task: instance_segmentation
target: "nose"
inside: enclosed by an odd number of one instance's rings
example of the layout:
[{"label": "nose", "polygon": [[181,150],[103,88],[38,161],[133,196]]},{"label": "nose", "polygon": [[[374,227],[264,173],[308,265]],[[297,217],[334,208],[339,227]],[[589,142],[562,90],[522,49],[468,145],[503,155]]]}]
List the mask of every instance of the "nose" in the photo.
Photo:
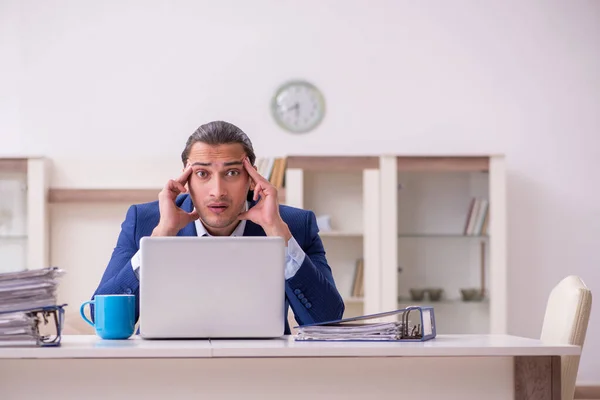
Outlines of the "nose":
[{"label": "nose", "polygon": [[227,194],[226,189],[226,184],[221,177],[217,174],[215,174],[215,176],[211,179],[210,196],[212,197],[219,198],[223,197]]}]

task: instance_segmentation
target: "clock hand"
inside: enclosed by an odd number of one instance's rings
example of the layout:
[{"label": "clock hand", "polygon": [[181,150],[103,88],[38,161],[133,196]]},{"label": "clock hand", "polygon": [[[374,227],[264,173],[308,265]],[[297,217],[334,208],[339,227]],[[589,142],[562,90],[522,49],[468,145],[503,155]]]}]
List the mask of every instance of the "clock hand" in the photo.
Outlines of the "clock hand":
[{"label": "clock hand", "polygon": [[298,114],[299,110],[299,103],[295,103],[295,105],[290,107],[284,108],[280,108],[282,112],[287,112],[291,110],[296,109]]}]

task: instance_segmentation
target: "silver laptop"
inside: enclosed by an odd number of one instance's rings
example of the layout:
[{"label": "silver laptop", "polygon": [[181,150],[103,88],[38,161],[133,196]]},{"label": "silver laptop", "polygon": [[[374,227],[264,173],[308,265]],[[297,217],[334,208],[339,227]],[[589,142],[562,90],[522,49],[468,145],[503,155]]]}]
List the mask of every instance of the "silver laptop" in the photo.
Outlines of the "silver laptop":
[{"label": "silver laptop", "polygon": [[140,243],[141,257],[140,280],[140,335],[144,338],[271,338],[283,335],[285,320],[285,246],[283,239],[278,237],[143,237]]}]

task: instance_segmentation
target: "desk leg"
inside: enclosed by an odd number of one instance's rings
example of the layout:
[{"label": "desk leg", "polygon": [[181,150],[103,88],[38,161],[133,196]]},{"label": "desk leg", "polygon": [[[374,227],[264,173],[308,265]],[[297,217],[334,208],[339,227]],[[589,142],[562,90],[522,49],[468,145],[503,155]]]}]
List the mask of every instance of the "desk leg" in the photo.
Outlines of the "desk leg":
[{"label": "desk leg", "polygon": [[561,400],[561,360],[560,356],[522,356],[520,357],[515,357],[514,368],[515,396],[515,400]]}]

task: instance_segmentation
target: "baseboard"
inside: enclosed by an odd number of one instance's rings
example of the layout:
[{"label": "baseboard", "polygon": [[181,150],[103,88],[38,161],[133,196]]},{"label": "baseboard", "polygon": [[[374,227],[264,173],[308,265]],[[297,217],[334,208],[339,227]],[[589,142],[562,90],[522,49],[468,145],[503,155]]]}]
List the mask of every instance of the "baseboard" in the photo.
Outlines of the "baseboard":
[{"label": "baseboard", "polygon": [[600,400],[600,384],[595,384],[593,385],[577,385],[575,389],[574,399],[596,400]]}]

